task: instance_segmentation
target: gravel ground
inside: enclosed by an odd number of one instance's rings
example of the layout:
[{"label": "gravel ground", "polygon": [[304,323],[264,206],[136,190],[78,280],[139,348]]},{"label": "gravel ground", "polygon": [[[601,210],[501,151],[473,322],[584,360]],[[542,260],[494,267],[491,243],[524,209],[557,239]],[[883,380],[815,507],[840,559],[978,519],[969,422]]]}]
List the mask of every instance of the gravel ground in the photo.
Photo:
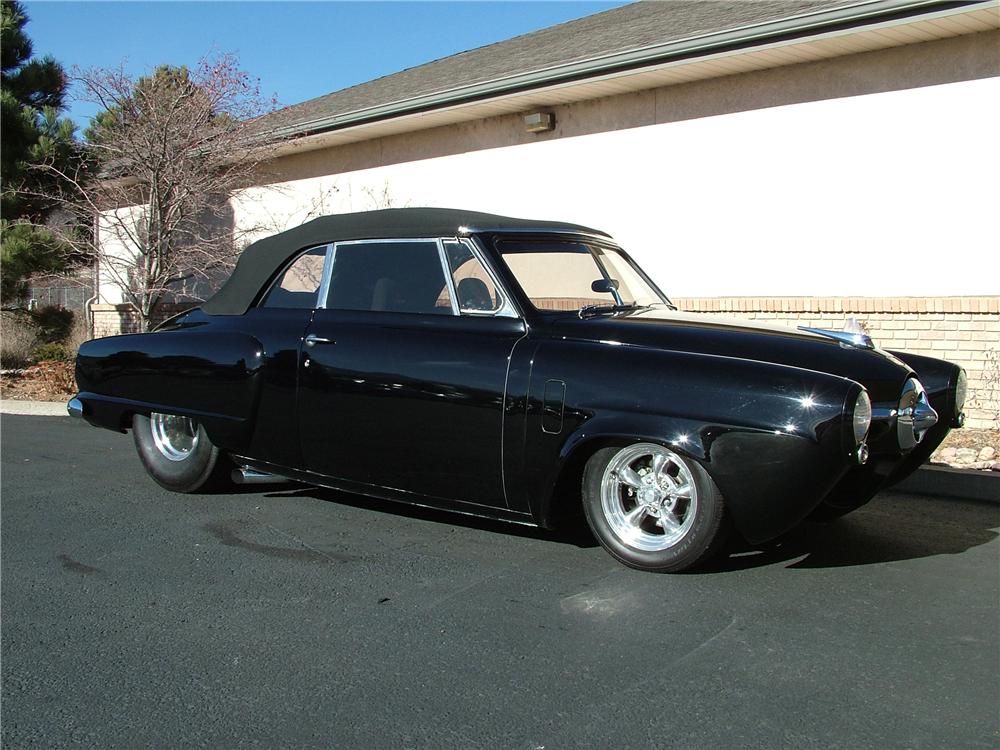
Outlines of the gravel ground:
[{"label": "gravel ground", "polygon": [[930,463],[951,466],[955,468],[1000,471],[1000,427],[993,429],[968,429],[952,430],[938,450],[931,456]]}]

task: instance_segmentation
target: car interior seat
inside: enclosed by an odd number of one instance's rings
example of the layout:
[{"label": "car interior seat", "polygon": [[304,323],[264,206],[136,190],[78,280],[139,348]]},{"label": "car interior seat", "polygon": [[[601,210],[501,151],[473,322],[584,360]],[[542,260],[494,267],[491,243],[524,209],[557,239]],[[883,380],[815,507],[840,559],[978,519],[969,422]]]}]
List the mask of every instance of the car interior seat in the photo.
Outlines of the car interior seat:
[{"label": "car interior seat", "polygon": [[480,278],[468,277],[461,280],[457,286],[457,294],[460,308],[472,310],[493,310],[493,301],[487,286]]}]

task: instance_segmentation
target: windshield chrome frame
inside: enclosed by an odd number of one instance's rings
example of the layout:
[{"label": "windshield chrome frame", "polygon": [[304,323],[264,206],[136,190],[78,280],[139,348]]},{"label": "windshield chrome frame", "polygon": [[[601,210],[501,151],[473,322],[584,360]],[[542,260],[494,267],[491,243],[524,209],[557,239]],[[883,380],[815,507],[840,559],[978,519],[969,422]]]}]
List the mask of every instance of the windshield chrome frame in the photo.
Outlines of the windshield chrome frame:
[{"label": "windshield chrome frame", "polygon": [[[585,247],[604,279],[611,280],[608,269],[595,250],[599,249],[617,253],[656,297],[659,301],[651,304],[664,306],[672,310],[678,309],[627,252],[607,236],[601,236],[578,231],[531,229],[525,229],[516,231],[506,230],[497,232],[494,242],[502,242],[508,238],[515,242],[546,241],[546,235],[559,234],[552,240],[556,242],[571,242],[575,239]],[[498,262],[502,263],[533,312],[543,315],[564,314],[578,314],[582,308],[574,310],[555,310],[539,308],[533,304],[516,277],[505,260],[503,251],[497,246],[495,250]],[[635,304],[624,303],[617,289],[611,292],[615,303],[607,302],[616,306],[629,307]],[[513,234],[532,235],[531,239],[509,236]],[[638,309],[651,305],[636,305]]]}]

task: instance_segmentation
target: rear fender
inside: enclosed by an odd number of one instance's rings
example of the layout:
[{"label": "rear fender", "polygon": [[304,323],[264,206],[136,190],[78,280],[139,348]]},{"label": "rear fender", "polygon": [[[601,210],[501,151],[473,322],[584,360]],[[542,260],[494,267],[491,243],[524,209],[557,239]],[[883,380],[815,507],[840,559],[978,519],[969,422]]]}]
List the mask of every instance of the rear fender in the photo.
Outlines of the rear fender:
[{"label": "rear fender", "polygon": [[259,398],[263,348],[257,339],[244,333],[199,331],[182,329],[104,338],[87,342],[81,346],[76,365],[76,377],[85,419],[98,426],[123,431],[130,426],[133,413],[148,414],[153,411],[190,416],[202,423],[213,443],[227,450],[240,450],[247,442]]}]

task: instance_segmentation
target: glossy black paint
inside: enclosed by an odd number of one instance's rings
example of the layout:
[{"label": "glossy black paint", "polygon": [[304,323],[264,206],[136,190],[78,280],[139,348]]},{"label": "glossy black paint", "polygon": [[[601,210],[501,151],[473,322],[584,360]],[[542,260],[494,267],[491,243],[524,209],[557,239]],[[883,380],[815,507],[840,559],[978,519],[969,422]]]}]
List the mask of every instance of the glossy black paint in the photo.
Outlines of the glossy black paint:
[{"label": "glossy black paint", "polygon": [[297,412],[304,459],[302,466],[310,471],[356,482],[486,506],[506,507],[501,463],[503,403],[508,357],[526,329],[521,321],[508,318],[462,317],[402,313],[317,310],[307,333],[331,341],[302,348]]},{"label": "glossy black paint", "polygon": [[163,403],[163,393],[169,394],[170,412],[194,417],[204,424],[213,441],[220,445],[239,445],[246,441],[253,426],[251,419],[257,412],[264,348],[258,338],[242,332],[212,329],[207,326],[193,326],[188,329],[167,330],[152,334],[139,334],[92,340],[81,346],[76,365],[76,379],[85,408],[84,417],[93,424],[123,431],[130,425],[132,413],[146,413]]},{"label": "glossy black paint", "polygon": [[603,446],[656,441],[701,463],[722,491],[737,529],[751,541],[762,541],[788,530],[828,497],[848,495],[901,478],[923,460],[924,443],[909,458],[898,449],[892,418],[873,423],[869,439],[873,460],[859,468],[849,415],[863,387],[877,408],[893,408],[907,378],[919,375],[942,419],[925,443],[939,442],[953,420],[956,367],[946,362],[847,346],[819,335],[681,313],[664,307],[590,316],[534,311],[494,249],[495,233],[475,238],[492,272],[504,288],[518,317],[458,316],[367,311],[250,309],[240,315],[208,315],[196,309],[154,333],[97,340],[82,345],[76,369],[86,418],[95,425],[122,430],[133,414],[160,411],[197,417],[215,444],[248,465],[314,483],[381,497],[548,526],[558,517],[560,501],[579,502],[579,472],[586,457]]},{"label": "glossy black paint", "polygon": [[[570,339],[558,334],[564,328],[554,323],[547,336],[529,339],[531,370],[523,443],[508,450],[508,489],[511,508],[533,510],[544,524],[550,510],[543,499],[551,498],[562,471],[578,450],[588,454],[600,447],[643,440],[665,443],[673,450],[701,461],[727,498],[737,526],[750,539],[765,539],[796,524],[849,467],[852,441],[845,441],[844,405],[852,405],[862,387],[843,378],[770,363],[601,340]],[[563,430],[556,435],[544,430],[544,391],[547,383],[557,379],[566,383]]]}]

